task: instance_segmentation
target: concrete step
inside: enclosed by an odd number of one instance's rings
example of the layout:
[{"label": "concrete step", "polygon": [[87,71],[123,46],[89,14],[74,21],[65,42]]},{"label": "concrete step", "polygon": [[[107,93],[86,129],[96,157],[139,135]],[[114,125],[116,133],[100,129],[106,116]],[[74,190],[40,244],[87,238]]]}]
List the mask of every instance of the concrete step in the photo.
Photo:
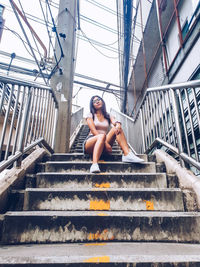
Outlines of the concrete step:
[{"label": "concrete step", "polygon": [[[83,149],[81,148],[76,149],[78,148],[73,148],[75,149],[71,149],[71,153],[83,153]],[[122,155],[122,151],[120,150],[114,150],[111,152],[116,153]]]},{"label": "concrete step", "polygon": [[107,189],[103,188],[95,189],[78,189],[74,190],[70,189],[46,188],[34,189],[30,188],[25,190],[24,195],[24,210],[95,210],[125,211],[144,211],[148,210],[161,211],[184,211],[183,198],[182,191],[179,189],[127,189],[121,188],[115,189],[111,188]]},{"label": "concrete step", "polygon": [[145,211],[141,212],[91,211],[26,211],[22,212],[7,212],[4,217],[2,229],[2,244],[49,243],[93,242],[97,241],[108,242],[120,242],[124,241],[135,242],[143,241],[156,242],[181,242],[200,243],[200,213],[196,212],[157,212]]},{"label": "concrete step", "polygon": [[139,173],[135,174],[121,173],[97,174],[82,173],[62,173],[53,172],[49,173],[38,173],[36,176],[36,187],[43,188],[68,188],[72,190],[80,188],[123,188],[167,188],[167,182],[165,173]]},{"label": "concrete step", "polygon": [[155,243],[150,242],[146,243],[142,242],[138,243],[127,242],[121,243],[118,242],[114,243],[103,243],[68,244],[41,244],[3,246],[0,247],[0,266],[22,266],[38,266],[42,267],[46,266],[75,267],[84,267],[93,266],[97,264],[104,267],[106,266],[133,267],[200,267],[200,244],[194,244],[162,243],[159,242]]},{"label": "concrete step", "polygon": [[[140,172],[149,173],[154,173],[156,172],[156,168],[155,163],[149,163],[151,162],[145,163],[132,163],[112,162],[102,162],[98,164],[102,173],[107,172],[115,172],[136,173]],[[79,172],[77,171],[84,172],[89,172],[90,166],[91,166],[91,162],[80,162],[62,161],[64,162],[56,161],[49,161],[45,163],[45,171],[48,172],[56,172],[54,171],[61,172],[75,172],[73,171]]]},{"label": "concrete step", "polygon": [[[56,153],[51,156],[51,161],[83,161],[87,160],[91,161],[91,156],[89,155],[85,155],[82,153]],[[121,155],[112,153],[112,155],[107,154],[103,154],[100,160],[111,161],[121,161],[122,157]],[[146,163],[148,160],[148,158],[146,154],[140,154],[142,155],[138,155],[138,157],[144,159]]]}]

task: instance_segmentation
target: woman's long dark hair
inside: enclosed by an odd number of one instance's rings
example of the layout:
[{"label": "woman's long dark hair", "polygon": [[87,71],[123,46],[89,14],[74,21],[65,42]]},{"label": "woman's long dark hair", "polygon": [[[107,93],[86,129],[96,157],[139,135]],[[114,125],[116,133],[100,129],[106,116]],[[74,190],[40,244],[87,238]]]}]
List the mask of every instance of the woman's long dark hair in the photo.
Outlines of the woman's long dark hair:
[{"label": "woman's long dark hair", "polygon": [[92,113],[93,119],[94,121],[94,114],[96,113],[95,110],[93,103],[93,99],[96,97],[100,99],[102,102],[103,103],[102,108],[102,112],[105,118],[108,120],[108,121],[110,125],[110,116],[107,112],[106,110],[106,106],[104,101],[100,96],[96,95],[94,97],[93,95],[90,101],[90,112]]}]

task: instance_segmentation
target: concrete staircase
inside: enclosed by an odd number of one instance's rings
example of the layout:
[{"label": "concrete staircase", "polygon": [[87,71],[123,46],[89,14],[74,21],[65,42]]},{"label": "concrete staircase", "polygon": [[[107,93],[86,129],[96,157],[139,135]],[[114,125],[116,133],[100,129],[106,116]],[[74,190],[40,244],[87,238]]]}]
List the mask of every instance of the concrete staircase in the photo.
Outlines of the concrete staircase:
[{"label": "concrete staircase", "polygon": [[90,157],[82,154],[82,143],[88,132],[88,128],[84,126],[77,137],[72,148],[72,153],[66,154],[54,154],[47,162],[38,164],[37,173],[32,175],[27,175],[25,190],[13,190],[10,197],[11,201],[10,211],[0,216],[0,238],[1,242],[0,251],[0,266],[45,266],[49,265],[56,266],[92,266],[97,263],[106,266],[143,266],[147,267],[154,266],[200,266],[200,213],[186,210],[187,205],[183,192],[178,188],[168,186],[177,183],[169,179],[176,179],[160,171],[164,168],[153,161],[149,163],[147,155],[139,155],[145,159],[145,163],[139,164],[121,163],[121,151],[115,143],[113,150],[113,155],[100,159],[101,174],[90,174],[89,170],[91,163]]}]

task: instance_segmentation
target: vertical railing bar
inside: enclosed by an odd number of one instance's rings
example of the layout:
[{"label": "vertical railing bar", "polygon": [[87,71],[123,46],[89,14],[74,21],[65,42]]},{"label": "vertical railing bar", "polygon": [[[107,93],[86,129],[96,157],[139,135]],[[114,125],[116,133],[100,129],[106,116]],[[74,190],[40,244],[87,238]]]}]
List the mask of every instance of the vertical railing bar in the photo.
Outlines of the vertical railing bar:
[{"label": "vertical railing bar", "polygon": [[151,120],[150,115],[150,108],[148,102],[148,94],[146,97],[146,107],[148,116],[147,117],[148,128],[148,132],[149,138],[148,137],[149,143],[148,145],[151,145],[152,141],[151,134],[151,123],[150,118]]},{"label": "vertical railing bar", "polygon": [[166,138],[166,126],[164,120],[164,115],[163,104],[162,106],[163,99],[161,99],[161,95],[160,92],[157,93],[160,104],[159,110],[161,114],[161,119],[163,127],[163,135],[164,141],[168,140]]},{"label": "vertical railing bar", "polygon": [[143,110],[141,107],[140,111],[141,117],[141,124],[142,134],[143,148],[143,152],[142,150],[143,154],[145,150],[146,152],[146,147],[144,133],[144,121]]},{"label": "vertical railing bar", "polygon": [[42,102],[41,107],[40,122],[39,125],[40,123],[39,131],[38,132],[38,136],[41,137],[42,135],[42,129],[43,123],[44,109],[44,104],[45,94],[45,90],[42,90],[42,94],[41,99]]},{"label": "vertical railing bar", "polygon": [[[32,128],[30,126],[31,122],[31,118],[33,106],[34,97],[32,93],[31,98],[30,104],[29,115],[27,121],[27,129],[24,141],[24,144],[25,148],[28,142],[28,133],[29,135],[29,141],[30,139],[29,143],[31,143],[31,135],[30,137],[31,131],[28,130]],[[31,87],[28,87],[28,90],[31,90]]]},{"label": "vertical railing bar", "polygon": [[47,103],[46,105],[47,101],[46,98],[47,100],[47,90],[44,90],[43,106],[42,119],[41,131],[40,136],[43,137],[44,137],[44,131],[45,119],[47,111],[46,112],[47,108]]},{"label": "vertical railing bar", "polygon": [[167,127],[168,140],[169,144],[171,143],[170,140],[169,126],[168,122],[167,111],[166,96],[166,92],[163,92],[163,98],[165,107],[164,111],[165,109],[165,120]]},{"label": "vertical railing bar", "polygon": [[10,111],[11,105],[13,94],[14,89],[14,85],[12,85],[11,89],[8,103],[6,113],[4,120],[4,121],[1,134],[0,147],[0,158],[1,158],[3,146],[6,132],[7,125]]},{"label": "vertical railing bar", "polygon": [[194,103],[196,111],[197,120],[199,129],[199,133],[200,131],[200,114],[197,102],[196,93],[194,89],[195,88],[191,88],[193,95]]},{"label": "vertical railing bar", "polygon": [[39,87],[38,92],[38,104],[37,109],[36,122],[35,133],[34,140],[37,140],[38,136],[37,133],[38,135],[39,120],[41,119],[39,117],[40,113],[41,99],[41,90]]},{"label": "vertical railing bar", "polygon": [[[40,90],[41,89],[37,88],[37,101],[36,108],[34,116],[36,118],[35,121],[34,129],[33,134],[33,141],[35,141],[37,137],[36,137],[38,122],[38,115],[40,103]],[[35,91],[35,88],[34,89]]]},{"label": "vertical railing bar", "polygon": [[7,84],[4,83],[2,88],[2,92],[0,104],[0,114],[3,107],[5,94]]},{"label": "vertical railing bar", "polygon": [[188,91],[185,87],[184,91],[186,96],[186,100],[188,109],[188,113],[190,124],[192,137],[194,148],[195,156],[197,161],[199,161],[199,157],[197,149],[196,139],[195,138],[194,127],[192,119],[191,111],[190,106],[188,92]]},{"label": "vertical railing bar", "polygon": [[46,91],[45,107],[45,114],[46,116],[45,117],[43,129],[43,134],[42,135],[46,141],[46,129],[47,125],[48,113],[48,105],[49,97],[48,99],[49,95],[49,91]]},{"label": "vertical railing bar", "polygon": [[156,137],[155,135],[155,140],[157,136],[158,138],[158,132],[157,121],[156,116],[157,118],[156,113],[157,113],[156,110],[156,105],[154,95],[154,91],[153,93],[152,91],[151,96],[153,107],[154,117],[153,115],[154,119],[155,131]]},{"label": "vertical railing bar", "polygon": [[[177,143],[179,152],[179,156],[183,151],[182,138],[180,125],[179,122],[178,110],[176,100],[175,93],[173,89],[170,89],[171,99],[172,99],[172,103],[174,114],[174,118],[176,130],[177,138]],[[180,158],[181,165],[184,166],[184,161],[181,159]]]},{"label": "vertical railing bar", "polygon": [[58,108],[56,108],[55,111],[55,115],[54,126],[53,133],[52,146],[53,150],[55,147],[55,140],[56,130],[58,115]]},{"label": "vertical railing bar", "polygon": [[[14,107],[11,123],[10,128],[7,144],[6,151],[5,150],[5,155],[4,159],[7,160],[8,158],[10,146],[12,138],[14,125],[16,114],[18,104],[20,89],[18,85],[18,88],[15,102]],[[13,91],[15,87],[15,86],[14,84],[13,87]]]},{"label": "vertical railing bar", "polygon": [[[24,114],[23,115],[21,127],[20,132],[19,143],[18,148],[18,152],[19,150],[22,154],[23,153],[24,147],[24,138],[26,133],[26,129],[27,121],[29,114],[29,110],[30,104],[32,93],[32,87],[30,90],[28,87],[27,94],[27,100],[25,106]],[[17,167],[20,167],[21,165],[22,157],[18,159],[16,163],[17,163]]]},{"label": "vertical railing bar", "polygon": [[154,125],[153,120],[153,109],[152,104],[150,100],[150,93],[148,96],[148,102],[150,109],[150,116],[151,130],[152,133],[151,138],[151,143],[154,141],[155,137]]},{"label": "vertical railing bar", "polygon": [[[174,142],[171,143],[174,143],[175,148],[176,146],[176,138],[174,130],[174,124],[172,114],[171,101],[170,100],[169,91],[167,91],[168,100],[169,110],[169,115],[171,123],[172,135],[172,139],[173,137]],[[177,141],[178,143],[178,140]]]},{"label": "vertical railing bar", "polygon": [[[13,146],[12,155],[14,155],[16,151],[16,148],[19,134],[20,126],[21,122],[22,112],[24,106],[25,92],[25,88],[23,85],[22,95],[21,98],[20,109],[19,111],[17,123],[16,130],[15,138]],[[20,94],[21,92],[21,88],[22,86],[19,86],[20,90]]]},{"label": "vertical railing bar", "polygon": [[36,89],[34,88],[32,93],[33,97],[33,108],[30,115],[31,115],[31,125],[30,129],[29,142],[30,144],[34,139],[34,134],[35,120],[35,116],[37,104],[37,87]]},{"label": "vertical railing bar", "polygon": [[52,144],[53,136],[54,122],[55,116],[54,118],[55,114],[55,105],[53,97],[52,98],[52,116],[51,125],[50,140],[50,144]]},{"label": "vertical railing bar", "polygon": [[160,108],[160,104],[159,97],[156,96],[158,95],[157,92],[155,92],[154,96],[154,100],[156,104],[157,118],[158,132],[158,137],[159,135],[162,139],[161,125],[160,123],[161,117]]},{"label": "vertical railing bar", "polygon": [[53,100],[51,96],[51,92],[50,95],[50,105],[49,112],[50,112],[48,130],[48,140],[47,138],[49,145],[51,141],[51,132],[52,118],[52,114],[53,104]]},{"label": "vertical railing bar", "polygon": [[50,101],[50,93],[48,90],[48,94],[47,107],[47,116],[45,133],[46,140],[48,143],[48,135],[49,123],[50,111],[49,113]]},{"label": "vertical railing bar", "polygon": [[184,112],[183,102],[182,99],[180,90],[178,90],[178,97],[180,105],[180,109],[182,118],[183,124],[184,133],[186,142],[187,152],[189,156],[191,156],[189,142],[188,137],[188,133],[186,123]]},{"label": "vertical railing bar", "polygon": [[[143,117],[144,118],[143,125],[144,136],[145,144],[145,150],[144,150],[145,152],[148,145],[147,142],[147,137],[145,129],[145,125],[148,125],[146,124],[147,120],[146,114],[147,114],[145,107],[145,105],[146,101],[145,101],[142,107]],[[147,130],[148,132],[148,129]]]},{"label": "vertical railing bar", "polygon": [[41,88],[40,93],[40,100],[39,105],[38,120],[38,124],[37,131],[36,135],[37,139],[41,136],[39,136],[41,121],[42,107],[43,95],[43,91]]}]

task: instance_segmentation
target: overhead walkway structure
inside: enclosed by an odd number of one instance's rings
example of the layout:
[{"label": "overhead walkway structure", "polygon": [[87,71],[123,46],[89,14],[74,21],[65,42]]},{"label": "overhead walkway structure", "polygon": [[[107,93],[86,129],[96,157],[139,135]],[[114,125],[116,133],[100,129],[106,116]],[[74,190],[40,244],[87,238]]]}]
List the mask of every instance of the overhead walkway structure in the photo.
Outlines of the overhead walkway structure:
[{"label": "overhead walkway structure", "polygon": [[[78,109],[72,114],[71,141],[71,153],[54,153],[53,148],[54,133],[56,126],[57,102],[52,89],[1,77],[1,118],[3,126],[1,132],[2,153],[0,187],[1,212],[0,219],[0,266],[92,266],[96,264],[107,266],[200,266],[200,212],[200,184],[198,176],[199,166],[199,144],[194,142],[192,147],[187,147],[187,137],[196,140],[196,132],[200,130],[199,123],[199,93],[200,81],[149,89],[144,97],[140,110],[135,120],[119,112],[110,111],[121,121],[131,149],[146,161],[140,164],[121,163],[122,152],[115,143],[113,153],[108,157],[102,157],[99,162],[102,174],[90,174],[91,157],[82,154],[82,142],[89,132],[82,117],[82,109]],[[193,109],[189,110],[188,106],[181,102],[179,96],[184,92],[187,102],[187,90],[194,92]],[[192,171],[186,168],[191,165]]]}]

